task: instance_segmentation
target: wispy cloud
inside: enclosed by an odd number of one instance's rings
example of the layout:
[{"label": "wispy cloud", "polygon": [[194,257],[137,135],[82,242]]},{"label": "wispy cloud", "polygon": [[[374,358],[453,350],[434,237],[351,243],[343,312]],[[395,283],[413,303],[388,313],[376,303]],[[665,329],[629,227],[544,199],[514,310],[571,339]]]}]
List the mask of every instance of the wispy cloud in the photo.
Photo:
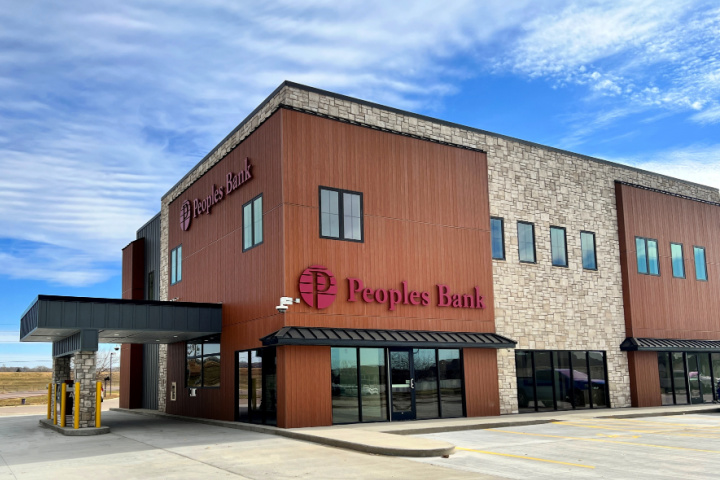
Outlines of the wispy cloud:
[{"label": "wispy cloud", "polygon": [[610,160],[647,170],[705,185],[720,187],[720,143],[706,145],[704,144],[686,146],[669,150],[648,152],[641,155],[625,157],[602,157]]},{"label": "wispy cloud", "polygon": [[166,0],[101,3],[80,0],[56,6],[41,2],[10,2],[0,10],[0,186],[0,273],[15,278],[39,278],[72,286],[98,282],[117,269],[121,248],[134,238],[134,231],[159,210],[159,197],[283,80],[288,79],[403,108],[431,113],[449,96],[458,93],[460,81],[494,72],[547,81],[557,88],[575,86],[586,90],[588,98],[606,101],[597,111],[605,112],[571,133],[567,143],[581,143],[590,133],[641,109],[689,111],[691,120],[707,125],[719,122],[720,12],[708,2],[691,0],[659,2],[647,0],[572,2],[568,0],[456,2],[393,2],[269,1],[252,5],[224,0],[177,4]]}]

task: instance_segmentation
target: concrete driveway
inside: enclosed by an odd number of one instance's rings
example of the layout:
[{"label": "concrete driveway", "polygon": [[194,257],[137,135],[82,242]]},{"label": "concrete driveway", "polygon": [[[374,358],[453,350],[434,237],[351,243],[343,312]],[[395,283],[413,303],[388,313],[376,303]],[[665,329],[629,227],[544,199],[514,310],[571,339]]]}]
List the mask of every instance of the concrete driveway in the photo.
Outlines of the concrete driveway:
[{"label": "concrete driveway", "polygon": [[0,416],[0,478],[29,479],[98,478],[107,479],[178,478],[208,479],[227,478],[318,478],[322,479],[357,478],[397,478],[432,479],[495,478],[411,461],[403,458],[370,455],[264,434],[195,423],[111,411],[103,414],[103,423],[111,427],[111,434],[88,437],[67,437],[37,426],[42,415]]},{"label": "concrete driveway", "polygon": [[456,445],[456,453],[447,459],[418,459],[412,460],[466,471],[512,479],[604,478],[636,480],[641,479],[698,479],[717,478],[720,471],[720,413],[702,413],[697,414],[635,418],[583,418],[578,416],[541,425],[520,425],[498,428],[429,434],[422,437],[446,441]]}]

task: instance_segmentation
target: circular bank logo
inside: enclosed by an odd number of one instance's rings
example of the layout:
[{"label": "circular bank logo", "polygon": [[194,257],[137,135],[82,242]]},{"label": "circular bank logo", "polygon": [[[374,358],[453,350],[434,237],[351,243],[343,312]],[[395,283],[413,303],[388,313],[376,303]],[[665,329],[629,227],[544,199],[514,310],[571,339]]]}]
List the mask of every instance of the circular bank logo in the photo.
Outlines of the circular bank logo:
[{"label": "circular bank logo", "polygon": [[180,217],[180,224],[182,231],[186,231],[189,229],[191,221],[191,210],[192,210],[190,201],[186,200],[181,206]]},{"label": "circular bank logo", "polygon": [[321,309],[327,308],[334,302],[337,292],[336,279],[330,270],[323,266],[318,265],[314,265],[305,269],[300,277],[299,286],[301,297],[309,306]]}]

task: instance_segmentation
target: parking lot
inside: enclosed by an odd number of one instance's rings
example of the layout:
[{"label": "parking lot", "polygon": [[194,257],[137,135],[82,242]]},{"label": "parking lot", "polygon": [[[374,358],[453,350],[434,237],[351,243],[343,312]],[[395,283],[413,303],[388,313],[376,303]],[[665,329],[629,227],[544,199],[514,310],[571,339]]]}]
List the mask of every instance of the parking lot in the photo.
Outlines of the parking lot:
[{"label": "parking lot", "polygon": [[644,478],[701,479],[717,477],[720,467],[720,413],[636,418],[588,418],[553,422],[548,424],[431,434],[422,436],[447,441],[456,445],[458,451],[448,459],[431,458],[413,460],[461,470],[514,479],[539,478],[593,478],[638,479]]}]

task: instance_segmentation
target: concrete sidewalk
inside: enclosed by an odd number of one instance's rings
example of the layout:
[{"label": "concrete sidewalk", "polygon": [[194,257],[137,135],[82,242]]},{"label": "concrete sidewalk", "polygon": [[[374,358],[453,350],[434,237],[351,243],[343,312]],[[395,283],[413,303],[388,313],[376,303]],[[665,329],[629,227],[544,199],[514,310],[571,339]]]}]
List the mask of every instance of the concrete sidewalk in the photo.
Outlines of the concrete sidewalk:
[{"label": "concrete sidewalk", "polygon": [[152,410],[136,409],[111,409],[117,411],[135,414],[167,418],[275,435],[331,446],[380,455],[415,457],[435,457],[451,455],[456,447],[446,442],[412,436],[432,433],[528,425],[593,418],[628,418],[705,413],[720,413],[720,407],[716,404],[691,406],[687,405],[644,408],[633,408],[563,411],[483,417],[426,420],[415,421],[356,424],[338,426],[285,429],[270,426],[169,415]]}]

